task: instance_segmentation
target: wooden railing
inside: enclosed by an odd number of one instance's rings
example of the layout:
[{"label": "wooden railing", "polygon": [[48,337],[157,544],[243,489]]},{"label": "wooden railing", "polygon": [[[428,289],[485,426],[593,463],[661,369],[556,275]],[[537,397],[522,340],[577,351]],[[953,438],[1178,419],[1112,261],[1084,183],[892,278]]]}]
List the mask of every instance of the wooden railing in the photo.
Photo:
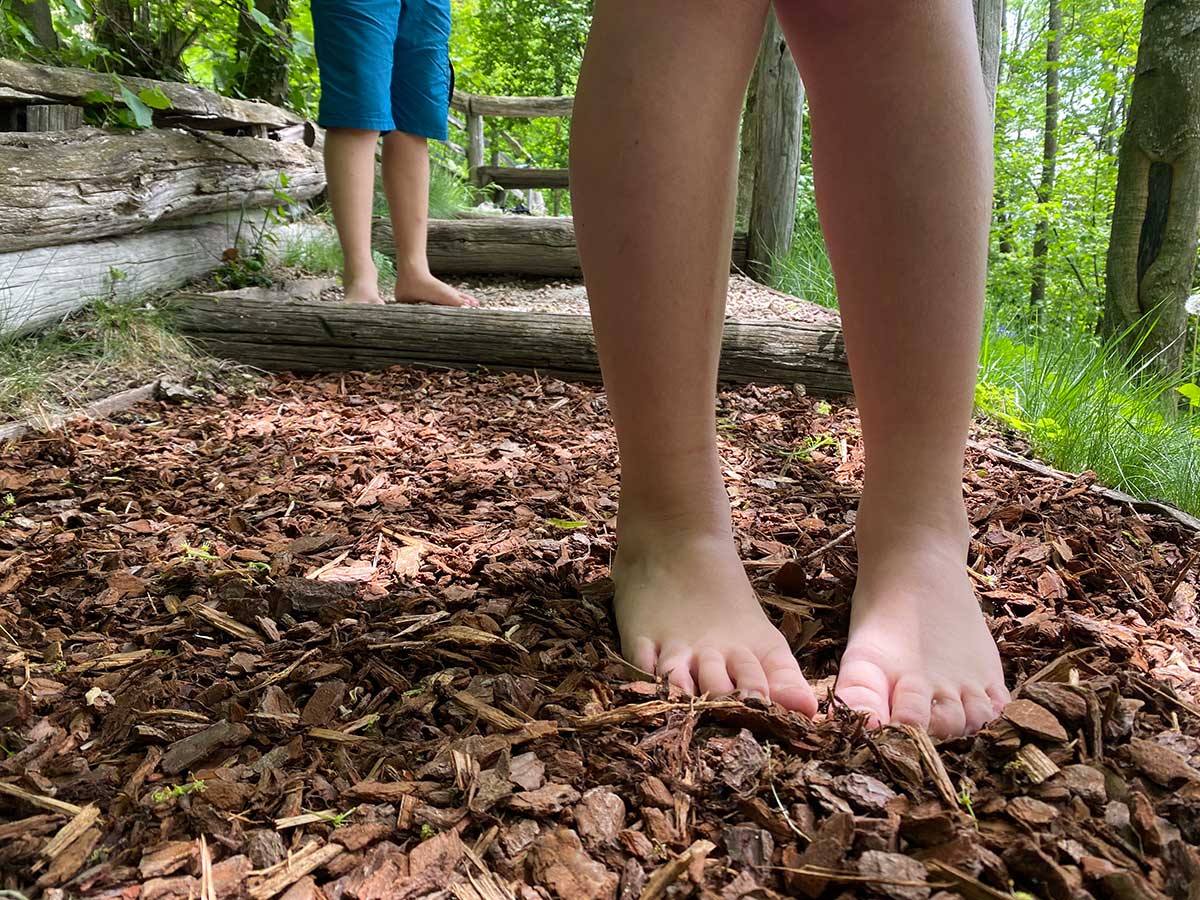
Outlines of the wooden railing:
[{"label": "wooden railing", "polygon": [[[573,113],[574,97],[514,97],[488,96],[456,91],[451,106],[466,116],[461,125],[467,131],[467,145],[465,149],[453,144],[451,148],[465,153],[470,182],[479,189],[495,184],[501,188],[525,189],[534,188],[560,189],[569,187],[568,169],[564,168],[532,168],[518,166],[515,159],[503,151],[496,150],[497,162],[504,161],[509,165],[486,165],[487,146],[484,125],[484,117],[523,118],[568,117]],[[502,130],[497,133],[512,150],[528,158],[530,154],[510,135]]]}]

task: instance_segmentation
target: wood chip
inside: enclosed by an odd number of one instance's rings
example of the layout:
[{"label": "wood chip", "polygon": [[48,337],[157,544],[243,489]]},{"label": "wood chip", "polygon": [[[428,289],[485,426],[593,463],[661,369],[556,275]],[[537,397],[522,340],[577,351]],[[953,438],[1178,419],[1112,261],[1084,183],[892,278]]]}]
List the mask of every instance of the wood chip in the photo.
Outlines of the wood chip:
[{"label": "wood chip", "polygon": [[48,797],[31,793],[9,783],[0,782],[0,793],[22,801],[29,805],[74,817],[80,814],[83,808],[76,805]]},{"label": "wood chip", "polygon": [[1066,730],[1054,715],[1045,708],[1030,700],[1024,699],[1016,699],[1007,704],[1002,713],[1003,718],[1010,722],[1023,732],[1042,739],[1058,742],[1065,742],[1069,739]]},{"label": "wood chip", "polygon": [[676,856],[656,871],[648,880],[641,896],[641,900],[658,900],[666,895],[668,887],[682,877],[697,860],[704,860],[715,848],[715,844],[706,840],[697,840],[686,850]]},{"label": "wood chip", "polygon": [[251,883],[248,889],[248,893],[252,900],[269,900],[297,881],[331,862],[347,851],[337,843],[324,845],[310,844],[301,851],[293,855],[276,871],[257,881]]}]

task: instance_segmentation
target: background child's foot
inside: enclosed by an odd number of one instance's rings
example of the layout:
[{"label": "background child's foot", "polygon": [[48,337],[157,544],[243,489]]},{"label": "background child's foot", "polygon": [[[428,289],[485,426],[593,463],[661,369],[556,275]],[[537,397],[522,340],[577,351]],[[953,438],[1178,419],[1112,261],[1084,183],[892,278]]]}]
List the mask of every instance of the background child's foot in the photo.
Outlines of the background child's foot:
[{"label": "background child's foot", "polygon": [[731,535],[718,528],[706,533],[688,533],[664,523],[647,523],[632,528],[622,518],[619,554],[612,571],[616,590],[614,603],[624,654],[635,666],[650,673],[668,676],[668,680],[689,693],[719,695],[731,693],[768,700],[810,716],[816,712],[818,703],[784,637],[769,621],[748,580]]},{"label": "background child's foot", "polygon": [[998,714],[1009,698],[996,644],[990,634],[965,569],[968,544],[966,520],[959,502],[943,504],[943,510],[921,509],[921,504],[886,502],[873,507],[865,499],[858,518],[859,574],[853,600],[849,641],[838,675],[836,696],[852,708],[868,714],[872,725],[909,724],[928,729],[934,736],[947,738],[975,732]]},{"label": "background child's foot", "polygon": [[397,273],[397,279],[394,294],[396,301],[402,303],[420,303],[456,307],[476,307],[480,305],[476,299],[446,284],[429,273],[425,272],[406,276]]},{"label": "background child's foot", "polygon": [[367,277],[356,280],[346,280],[344,286],[344,298],[346,302],[373,305],[384,305],[384,301],[379,291],[377,275],[372,274]]}]

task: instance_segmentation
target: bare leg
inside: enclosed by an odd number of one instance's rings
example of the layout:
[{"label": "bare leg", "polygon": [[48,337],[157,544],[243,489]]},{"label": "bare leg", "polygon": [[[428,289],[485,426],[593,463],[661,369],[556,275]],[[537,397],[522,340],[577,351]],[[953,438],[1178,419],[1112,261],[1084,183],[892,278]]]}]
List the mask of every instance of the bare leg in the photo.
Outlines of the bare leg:
[{"label": "bare leg", "polygon": [[779,4],[779,16],[801,67],[811,107],[818,206],[837,282],[866,450],[866,474],[857,532],[860,560],[849,639],[836,691],[840,698],[878,723],[910,723],[947,737],[980,728],[1008,698],[996,645],[989,634],[965,569],[969,532],[962,496],[963,455],[972,411],[982,313],[992,177],[990,135],[970,5],[966,0],[878,3],[873,0],[786,0]]},{"label": "bare leg", "polygon": [[378,274],[371,255],[371,228],[374,185],[375,150],[380,134],[376,131],[341,128],[329,128],[326,133],[325,156],[329,198],[344,258],[344,286],[346,301],[375,304],[383,304],[378,287]]},{"label": "bare leg", "polygon": [[784,639],[765,616],[737,556],[717,451],[714,401],[734,213],[739,114],[763,28],[767,0],[740,0],[733,16],[727,0],[598,0],[575,107],[572,143],[572,181],[577,230],[605,383],[620,445],[622,477],[615,606],[624,655],[642,669],[665,675],[688,692],[755,694],[812,715],[817,703]]},{"label": "bare leg", "polygon": [[477,301],[447,285],[430,274],[427,256],[428,201],[430,167],[427,138],[393,130],[384,137],[383,164],[383,178],[393,229],[396,252],[396,281],[395,298],[400,302],[458,306],[478,306]]}]

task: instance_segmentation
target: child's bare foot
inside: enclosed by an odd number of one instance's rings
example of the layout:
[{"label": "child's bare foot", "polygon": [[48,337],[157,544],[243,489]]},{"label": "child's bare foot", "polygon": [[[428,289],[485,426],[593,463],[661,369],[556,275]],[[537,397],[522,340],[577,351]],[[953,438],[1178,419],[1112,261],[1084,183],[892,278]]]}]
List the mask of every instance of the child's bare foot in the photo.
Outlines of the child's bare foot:
[{"label": "child's bare foot", "polygon": [[454,307],[476,307],[480,305],[476,299],[446,284],[428,272],[424,271],[405,275],[398,272],[394,295],[397,302],[404,303],[429,304]]},{"label": "child's bare foot", "polygon": [[873,507],[865,497],[858,519],[859,573],[853,600],[849,641],[841,664],[835,694],[851,708],[867,713],[873,725],[910,724],[924,728],[937,737],[953,737],[974,732],[996,716],[1009,699],[997,647],[989,631],[965,569],[968,545],[966,518],[959,501],[940,504],[905,503],[887,500]]},{"label": "child's bare foot", "polygon": [[817,701],[783,635],[770,623],[750,585],[728,528],[717,527],[707,531],[689,531],[664,521],[630,523],[622,517],[619,555],[612,569],[616,592],[614,603],[623,652],[634,665],[646,672],[668,676],[668,680],[689,693],[719,695],[731,693],[768,700],[810,716],[816,712]]},{"label": "child's bare foot", "polygon": [[346,302],[370,305],[384,305],[384,301],[380,294],[378,287],[378,277],[374,272],[367,276],[353,280],[346,280],[344,287],[344,297]]}]

